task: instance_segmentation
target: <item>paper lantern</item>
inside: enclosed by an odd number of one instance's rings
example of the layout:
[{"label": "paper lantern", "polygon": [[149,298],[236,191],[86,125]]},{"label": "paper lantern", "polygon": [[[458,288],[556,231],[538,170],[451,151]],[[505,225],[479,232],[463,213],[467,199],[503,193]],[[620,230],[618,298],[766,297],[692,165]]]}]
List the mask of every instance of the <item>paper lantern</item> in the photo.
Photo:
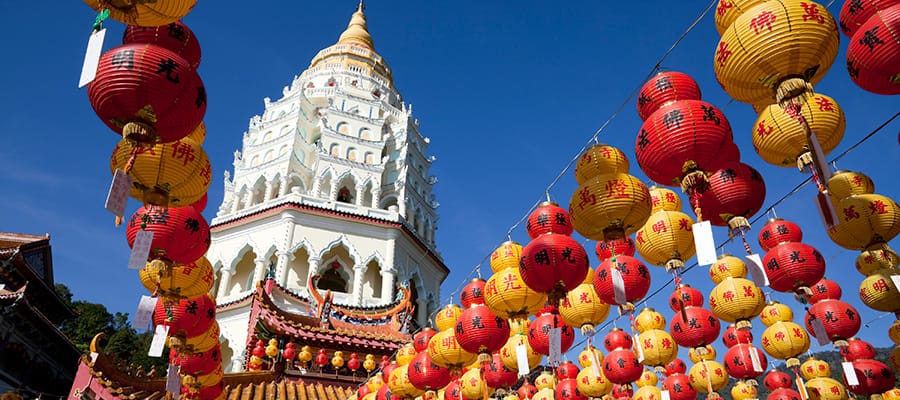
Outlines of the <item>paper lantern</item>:
[{"label": "paper lantern", "polygon": [[734,159],[723,159],[727,149],[733,145],[731,126],[725,116],[715,105],[699,100],[684,100],[670,103],[661,107],[645,120],[636,139],[636,157],[641,170],[652,180],[665,186],[678,186],[686,174],[696,170],[715,171],[726,161],[738,161]]},{"label": "paper lantern", "polygon": [[676,358],[678,351],[678,346],[670,334],[664,330],[656,329],[651,329],[641,333],[636,338],[641,349],[643,356],[642,364],[651,367],[655,367],[659,370],[664,370],[664,366]]},{"label": "paper lantern", "polygon": [[532,398],[532,400],[554,400],[556,395],[556,391],[551,387],[550,388],[540,389]]},{"label": "paper lantern", "polygon": [[720,0],[716,9],[716,13],[714,17],[716,28],[719,34],[722,35],[738,17],[753,7],[768,0]]},{"label": "paper lantern", "polygon": [[556,398],[559,399],[588,400],[586,396],[579,392],[577,387],[578,383],[576,379],[564,379],[557,384],[555,388],[556,394]]},{"label": "paper lantern", "polygon": [[704,296],[700,291],[687,284],[678,284],[674,292],[670,295],[669,302],[670,307],[673,311],[680,312],[685,307],[691,306],[696,307],[702,307],[704,302]]},{"label": "paper lantern", "polygon": [[737,329],[735,325],[731,324],[726,328],[722,338],[723,344],[728,348],[732,347],[738,344],[750,344],[753,339],[753,335],[751,329]]},{"label": "paper lantern", "polygon": [[129,25],[150,26],[159,26],[174,22],[182,18],[194,7],[196,0],[159,0],[151,2],[133,2],[123,1],[109,2],[101,0],[85,0],[86,4],[98,12],[102,9],[108,9],[110,18]]},{"label": "paper lantern", "polygon": [[[343,352],[341,351],[335,351],[333,356],[330,361],[332,366],[337,370],[338,370],[343,367],[346,362],[344,358],[343,357]],[[403,365],[408,365],[408,362],[405,364]]]},{"label": "paper lantern", "polygon": [[812,246],[797,242],[788,242],[775,246],[766,253],[762,261],[764,269],[769,281],[769,287],[775,291],[784,292],[805,292],[810,295],[809,288],[817,283],[824,275],[826,266],[824,257]]},{"label": "paper lantern", "polygon": [[900,3],[885,8],[875,13],[853,34],[847,49],[847,69],[851,78],[860,88],[873,93],[885,95],[900,94],[900,83],[897,78],[900,72],[900,39],[895,34],[900,28]]},{"label": "paper lantern", "polygon": [[551,294],[551,301],[554,297],[558,299],[563,292],[571,290],[578,286],[584,279],[589,267],[589,262],[586,251],[576,240],[569,236],[561,234],[545,234],[531,240],[523,249],[519,270],[523,281],[532,289],[538,292]]},{"label": "paper lantern", "polygon": [[637,232],[635,237],[638,252],[642,258],[651,264],[665,267],[667,271],[684,267],[684,261],[691,258],[696,253],[692,228],[694,221],[686,214],[679,211],[672,211],[660,210],[650,215],[647,221]]},{"label": "paper lantern", "polygon": [[732,387],[731,392],[732,400],[749,400],[758,398],[758,391],[754,385],[745,381],[739,381]]},{"label": "paper lantern", "polygon": [[579,392],[584,395],[594,398],[599,398],[609,393],[612,388],[612,383],[602,374],[602,368],[599,368],[599,374],[595,373],[594,368],[585,368],[580,371],[577,377],[577,387]]},{"label": "paper lantern", "polygon": [[206,108],[206,93],[201,79],[187,61],[178,55],[160,46],[149,44],[127,44],[109,50],[100,57],[95,80],[88,84],[88,96],[95,113],[110,129],[133,141],[148,144],[176,141],[190,134],[202,121]]},{"label": "paper lantern", "polygon": [[219,344],[220,329],[218,323],[214,321],[206,332],[200,335],[190,337],[176,336],[170,335],[168,339],[168,346],[175,349],[179,352],[192,353],[200,353],[208,351]]},{"label": "paper lantern", "polygon": [[666,325],[666,321],[663,315],[651,308],[645,308],[633,319],[632,326],[639,334],[652,329],[665,329]]},{"label": "paper lantern", "polygon": [[733,230],[749,230],[749,225],[748,219],[762,207],[766,194],[765,184],[760,174],[753,168],[748,165],[738,161],[724,163],[708,176],[709,189],[701,194],[699,198],[699,204],[704,219],[708,219],[713,226],[728,226]]},{"label": "paper lantern", "polygon": [[[221,365],[221,357],[220,346],[218,344],[205,352],[180,353],[173,357],[170,354],[170,359],[175,365],[179,366],[181,373],[187,375],[204,375],[212,372]],[[173,349],[171,353],[176,353]]]},{"label": "paper lantern", "polygon": [[860,285],[859,290],[859,296],[865,305],[875,310],[885,312],[893,312],[900,311],[900,294],[897,287],[891,278],[891,274],[897,274],[896,270],[892,271],[888,270],[877,270],[863,280]]},{"label": "paper lantern", "polygon": [[592,283],[583,283],[567,293],[560,303],[559,312],[564,322],[568,325],[574,328],[580,328],[583,334],[590,334],[594,332],[594,327],[602,323],[607,317],[609,313],[609,304],[602,301],[596,293]]},{"label": "paper lantern", "polygon": [[550,355],[550,337],[553,329],[558,327],[560,334],[560,354],[565,354],[572,345],[574,341],[574,332],[572,328],[566,324],[555,309],[551,309],[543,312],[529,325],[528,334],[528,340],[531,348],[539,354]]},{"label": "paper lantern", "polygon": [[623,384],[629,383],[637,380],[641,375],[643,371],[641,365],[633,351],[630,349],[617,349],[608,353],[603,362],[603,375],[610,381],[614,383]]},{"label": "paper lantern", "polygon": [[718,391],[724,388],[728,382],[728,375],[723,365],[716,361],[708,361],[704,360],[693,365],[688,374],[691,386],[698,392],[705,392],[711,387],[713,391]]},{"label": "paper lantern", "polygon": [[677,358],[670,362],[665,365],[665,375],[670,376],[674,374],[682,374],[686,373],[687,369],[685,362],[679,358]]},{"label": "paper lantern", "polygon": [[543,370],[538,376],[535,380],[535,385],[538,390],[548,389],[552,389],[558,382],[555,376],[552,372],[547,370]]},{"label": "paper lantern", "polygon": [[716,317],[727,322],[735,323],[738,328],[747,328],[751,326],[750,320],[758,316],[766,304],[765,294],[754,282],[744,278],[726,278],[714,287],[710,293],[709,298],[710,309]]},{"label": "paper lantern", "polygon": [[469,308],[473,305],[479,304],[484,305],[484,296],[483,291],[486,281],[481,278],[473,278],[462,290],[460,293],[460,303],[464,310]]},{"label": "paper lantern", "polygon": [[638,388],[638,389],[633,396],[633,400],[657,400],[662,398],[661,390],[655,386],[643,386]]},{"label": "paper lantern", "polygon": [[192,263],[186,264],[168,264],[157,262],[149,262],[139,272],[141,283],[150,292],[163,297],[176,299],[196,297],[209,292],[212,287],[214,279],[212,265],[205,257],[201,257]]},{"label": "paper lantern", "polygon": [[587,345],[583,351],[579,354],[578,359],[579,365],[583,368],[587,368],[592,366],[595,361],[601,363],[604,357],[602,353],[591,345]]},{"label": "paper lantern", "polygon": [[808,334],[802,327],[795,323],[787,321],[779,321],[766,328],[763,333],[761,341],[762,347],[769,355],[777,359],[786,360],[788,367],[799,366],[798,356],[804,353],[809,349],[810,341]]},{"label": "paper lantern", "polygon": [[675,101],[686,100],[701,100],[701,91],[696,81],[687,74],[675,71],[662,71],[651,78],[643,85],[638,95],[637,104],[638,114],[642,121],[647,119],[651,115],[659,108]]},{"label": "paper lantern", "polygon": [[663,389],[668,391],[671,400],[694,400],[697,396],[697,391],[691,386],[689,376],[682,373],[679,373],[670,375],[663,381],[662,386]]},{"label": "paper lantern", "polygon": [[842,297],[842,290],[837,282],[824,278],[811,287],[812,293],[808,300],[810,304],[814,304],[820,301],[829,299],[838,300]]},{"label": "paper lantern", "polygon": [[210,233],[208,224],[200,212],[190,206],[165,208],[153,206],[145,206],[139,208],[130,218],[126,227],[126,235],[129,247],[133,247],[135,238],[138,232],[142,230],[154,233],[150,248],[149,259],[161,258],[178,263],[190,263],[204,255],[210,246]]},{"label": "paper lantern", "polygon": [[810,400],[846,400],[849,398],[844,385],[836,380],[829,377],[817,377],[808,380],[805,385]]},{"label": "paper lantern", "polygon": [[651,199],[652,212],[655,213],[659,211],[681,211],[681,200],[675,192],[669,189],[656,186],[653,186],[649,188]]},{"label": "paper lantern", "polygon": [[516,384],[518,377],[516,371],[506,368],[503,363],[499,353],[492,354],[491,362],[484,368],[484,380],[488,387],[495,388],[509,388]]},{"label": "paper lantern", "polygon": [[555,202],[548,201],[540,204],[530,215],[526,222],[526,230],[530,238],[533,239],[545,233],[556,233],[564,235],[570,235],[574,229],[568,212],[562,208]]},{"label": "paper lantern", "polygon": [[900,319],[896,319],[891,325],[889,329],[888,334],[889,338],[896,344],[900,344]]},{"label": "paper lantern", "polygon": [[779,388],[770,392],[766,399],[769,400],[802,400],[803,398],[797,391],[790,388]]},{"label": "paper lantern", "polygon": [[835,149],[844,136],[846,125],[845,117],[842,109],[834,99],[819,93],[799,98],[790,105],[770,104],[760,112],[753,126],[752,135],[754,149],[763,160],[772,165],[783,167],[799,167],[811,163],[809,141],[801,121],[805,121],[815,135],[821,149],[826,155]]},{"label": "paper lantern", "polygon": [[630,167],[627,159],[623,152],[617,148],[603,144],[593,144],[582,153],[575,165],[574,172],[577,184],[581,184],[589,179],[603,174],[628,173]]},{"label": "paper lantern", "polygon": [[853,362],[853,367],[860,385],[847,385],[847,389],[854,394],[862,396],[869,396],[882,393],[893,388],[895,383],[895,372],[879,361],[872,359],[858,359]]},{"label": "paper lantern", "polygon": [[802,231],[798,225],[790,221],[778,218],[774,218],[769,220],[761,229],[759,235],[759,244],[763,251],[767,251],[779,244],[787,242],[802,242]]},{"label": "paper lantern", "polygon": [[824,327],[829,340],[834,342],[838,346],[846,343],[846,339],[855,335],[861,327],[861,322],[859,314],[850,304],[840,300],[829,299],[819,301],[813,304],[809,309],[805,317],[806,329],[813,337],[817,337],[815,331],[811,325],[813,318],[818,319]]},{"label": "paper lantern", "polygon": [[484,291],[486,304],[494,314],[507,319],[521,319],[533,314],[542,308],[547,300],[547,295],[538,292],[528,287],[522,279],[518,268],[508,268],[491,276],[486,283]]},{"label": "paper lantern", "polygon": [[398,349],[396,355],[396,360],[399,365],[407,365],[413,360],[417,353],[416,349],[411,343],[407,343],[407,344]]},{"label": "paper lantern", "polygon": [[830,195],[836,199],[841,199],[852,195],[869,194],[874,193],[875,187],[874,182],[866,175],[860,172],[842,170],[834,172],[831,178],[826,182],[826,186]]},{"label": "paper lantern", "polygon": [[195,35],[185,24],[180,21],[175,21],[168,24],[153,26],[144,26],[128,25],[125,30],[122,40],[122,44],[154,44],[165,48],[184,58],[194,70],[199,66],[201,58],[201,49],[198,41]]},{"label": "paper lantern", "polygon": [[170,207],[189,206],[201,198],[206,192],[212,180],[212,171],[206,152],[195,141],[185,138],[174,142],[157,144],[150,148],[142,148],[132,145],[129,141],[124,139],[118,143],[113,152],[110,162],[110,171],[114,173],[116,169],[125,170],[134,155],[133,167],[128,171],[128,176],[132,178],[132,186],[130,196],[145,203],[157,206]]},{"label": "paper lantern", "polygon": [[425,327],[413,336],[413,345],[416,353],[419,353],[427,351],[429,341],[438,332],[429,327]]},{"label": "paper lantern", "polygon": [[568,379],[576,379],[579,372],[579,368],[575,364],[570,361],[566,360],[559,364],[559,365],[556,369],[557,376],[560,381]]},{"label": "paper lantern", "polygon": [[451,328],[441,331],[433,337],[429,343],[428,352],[429,358],[437,365],[444,368],[448,368],[452,371],[458,371],[464,366],[468,365],[475,361],[477,355],[463,349],[459,344],[455,334],[455,330]]},{"label": "paper lantern", "polygon": [[538,390],[535,386],[531,384],[526,380],[525,380],[516,392],[519,398],[524,399],[530,399],[536,394]]},{"label": "paper lantern", "polygon": [[[763,351],[756,347],[749,344],[738,344],[730,347],[723,357],[724,365],[729,376],[741,380],[750,379],[754,379],[762,375],[767,368],[767,359]],[[753,359],[752,353],[754,353],[760,363],[754,368]]]},{"label": "paper lantern", "polygon": [[890,270],[900,266],[900,256],[896,252],[892,250],[885,244],[880,244],[869,247],[860,253],[856,260],[855,266],[859,272],[866,276],[870,275],[874,272],[881,269],[886,269]]},{"label": "paper lantern", "polygon": [[438,331],[444,331],[448,329],[455,328],[458,319],[462,312],[462,310],[456,304],[448,304],[435,315],[435,325]]},{"label": "paper lantern", "polygon": [[874,245],[891,241],[900,231],[900,206],[891,198],[877,194],[865,194],[847,197],[835,202],[835,208],[838,215],[837,225],[827,231],[830,238],[837,244],[842,247],[853,250],[862,250]]},{"label": "paper lantern", "polygon": [[809,357],[800,365],[800,372],[804,379],[808,380],[819,377],[829,377],[831,374],[831,367],[827,362],[813,357]]},{"label": "paper lantern", "polygon": [[355,373],[361,366],[361,362],[357,353],[351,353],[349,359],[346,364],[347,368],[355,374]]},{"label": "paper lantern", "polygon": [[632,348],[633,344],[633,339],[630,334],[619,328],[612,328],[604,338],[603,344],[607,351],[612,351],[618,349],[625,349]]},{"label": "paper lantern", "polygon": [[191,337],[200,335],[207,331],[215,319],[216,303],[207,293],[194,298],[179,300],[168,300],[158,301],[153,314],[153,325],[164,325],[169,327],[169,335],[179,335],[187,337]]},{"label": "paper lantern", "polygon": [[770,326],[776,322],[781,321],[793,321],[793,312],[790,307],[776,301],[769,301],[760,314],[760,319],[765,326]]},{"label": "paper lantern", "polygon": [[649,193],[647,187],[638,179],[630,174],[606,174],[591,178],[582,183],[574,192],[570,201],[569,208],[573,227],[583,236],[592,240],[603,241],[617,239],[635,232],[645,223],[650,214],[651,206]]},{"label": "paper lantern", "polygon": [[624,236],[624,237],[607,241],[598,241],[596,247],[595,253],[601,262],[606,260],[612,258],[614,250],[615,255],[619,255],[634,256],[636,249],[634,241],[629,236]]},{"label": "paper lantern", "polygon": [[470,353],[479,354],[478,362],[486,362],[490,360],[490,354],[500,349],[507,341],[510,335],[510,327],[505,319],[494,315],[487,306],[480,304],[475,304],[463,312],[458,319],[455,330],[456,339],[462,349]]},{"label": "paper lantern", "polygon": [[594,289],[601,300],[609,304],[617,304],[613,282],[612,273],[614,267],[622,277],[624,284],[624,291],[626,303],[623,305],[627,308],[634,308],[631,304],[640,300],[647,294],[650,284],[650,274],[645,265],[635,258],[627,256],[618,256],[615,264],[609,260],[605,261],[598,266],[595,272],[594,285]]},{"label": "paper lantern", "polygon": [[497,273],[507,268],[518,268],[519,263],[523,247],[519,244],[513,241],[506,241],[496,248],[492,253],[490,257],[490,265],[493,272]]},{"label": "paper lantern", "polygon": [[839,47],[839,36],[834,19],[825,7],[813,2],[793,0],[765,1],[745,11],[722,34],[713,58],[714,70],[720,84],[729,95],[739,101],[751,104],[770,104],[775,102],[776,89],[789,77],[799,77],[810,84],[815,84],[825,75],[836,57]]},{"label": "paper lantern", "polygon": [[429,357],[427,351],[416,354],[411,362],[408,371],[408,378],[410,383],[419,390],[430,391],[437,390],[447,385],[450,381],[450,370],[439,366],[433,363]]},{"label": "paper lantern", "polygon": [[855,361],[861,359],[871,359],[875,358],[876,352],[875,348],[869,343],[863,340],[856,338],[850,338],[847,345],[840,348],[840,355],[847,361]]},{"label": "paper lantern", "polygon": [[653,386],[655,387],[658,383],[658,378],[655,372],[648,369],[644,369],[639,379],[635,383],[639,389],[648,386]]},{"label": "paper lantern", "polygon": [[769,371],[764,379],[763,383],[767,390],[772,391],[781,388],[790,388],[792,384],[791,376],[784,372],[774,369]]},{"label": "paper lantern", "polygon": [[688,348],[701,347],[714,342],[718,337],[720,330],[720,325],[718,319],[708,310],[701,307],[685,307],[683,311],[675,315],[670,321],[669,330],[675,340],[679,346]]},{"label": "paper lantern", "polygon": [[537,367],[540,363],[542,359],[542,354],[534,350],[530,344],[527,335],[521,334],[514,334],[508,338],[507,343],[503,346],[499,352],[503,365],[510,370],[518,371],[518,363],[517,346],[525,346],[527,361],[530,369]]},{"label": "paper lantern", "polygon": [[871,16],[895,4],[900,4],[899,0],[868,0],[864,1],[845,1],[841,9],[839,16],[839,25],[841,29],[848,38],[852,38],[861,25],[868,21]]},{"label": "paper lantern", "polygon": [[208,195],[204,194],[200,199],[190,205],[190,207],[192,207],[201,213],[205,210],[208,202]]},{"label": "paper lantern", "polygon": [[621,400],[633,399],[634,394],[634,390],[633,386],[629,383],[625,384],[614,384],[612,390],[610,394],[613,399],[623,399]]},{"label": "paper lantern", "polygon": [[417,388],[412,384],[409,378],[409,364],[405,365],[402,365],[392,371],[390,375],[390,378],[387,383],[393,395],[403,398],[412,398],[422,395],[425,391]]}]

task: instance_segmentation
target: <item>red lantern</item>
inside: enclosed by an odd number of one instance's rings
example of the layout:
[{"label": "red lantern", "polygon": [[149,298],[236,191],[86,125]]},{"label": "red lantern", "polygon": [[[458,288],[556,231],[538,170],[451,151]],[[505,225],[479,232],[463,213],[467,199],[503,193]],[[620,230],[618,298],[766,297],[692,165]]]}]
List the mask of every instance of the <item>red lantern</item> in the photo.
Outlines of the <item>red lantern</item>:
[{"label": "red lantern", "polygon": [[819,301],[829,299],[836,300],[840,300],[842,294],[842,290],[837,282],[823,278],[811,288],[812,292],[812,296],[808,299],[809,303],[814,304]]},{"label": "red lantern", "polygon": [[787,242],[802,242],[802,231],[799,226],[792,222],[778,218],[771,219],[761,228],[758,240],[760,246],[765,252],[779,244]]},{"label": "red lantern", "polygon": [[199,391],[198,399],[215,399],[219,398],[222,393],[224,389],[224,380],[219,378],[219,382],[211,386],[206,387],[202,387]]},{"label": "red lantern", "polygon": [[446,368],[442,368],[433,363],[429,357],[427,351],[423,352],[419,352],[412,360],[408,369],[408,375],[410,383],[418,389],[427,391],[440,389],[449,384],[451,379],[450,369]]},{"label": "red lantern", "polygon": [[616,268],[621,273],[624,284],[626,302],[632,303],[641,300],[647,293],[650,286],[650,276],[646,266],[641,261],[636,258],[622,255],[617,257],[615,264],[608,260],[601,263],[597,268],[594,275],[594,287],[600,299],[609,304],[617,304],[616,302],[611,269]]},{"label": "red lantern", "polygon": [[500,349],[509,340],[510,330],[508,322],[504,319],[494,315],[486,305],[476,304],[462,312],[458,319],[455,330],[455,337],[461,347],[466,351],[479,354],[479,361],[484,362],[490,360],[490,354]]},{"label": "red lantern", "polygon": [[196,72],[184,58],[162,47],[149,44],[130,44],[114,48],[101,55],[95,80],[88,85],[88,96],[95,112],[110,129],[138,142],[150,143],[175,141],[189,135],[201,122],[206,110],[206,95],[204,86]]},{"label": "red lantern", "polygon": [[589,398],[579,392],[577,388],[578,381],[575,379],[564,379],[555,385],[556,398],[559,399],[586,400]]},{"label": "red lantern", "polygon": [[556,233],[564,235],[570,235],[574,229],[571,223],[568,211],[558,206],[558,204],[548,201],[540,204],[535,211],[532,212],[526,222],[526,230],[530,238],[533,239],[545,233]]},{"label": "red lantern", "polygon": [[845,1],[840,12],[839,19],[839,25],[841,29],[848,38],[852,38],[859,27],[869,20],[874,14],[891,6],[896,4],[900,4],[900,0],[867,0],[865,1]]},{"label": "red lantern", "polygon": [[670,324],[670,332],[673,338],[679,346],[691,348],[701,347],[713,343],[718,337],[720,330],[719,320],[713,315],[711,311],[701,307],[685,307],[683,312],[676,313],[671,319]]},{"label": "red lantern", "polygon": [[[763,351],[756,347],[749,344],[737,344],[729,348],[725,354],[723,359],[725,368],[728,374],[733,377],[740,380],[749,379],[754,379],[762,375],[767,368],[767,359]],[[758,358],[760,367],[757,371],[754,367],[751,356],[751,352],[755,352]]]},{"label": "red lantern", "polygon": [[505,367],[499,354],[500,353],[494,353],[492,357],[491,361],[485,369],[484,374],[485,383],[492,388],[508,388],[516,384],[518,377],[517,371],[511,370]]},{"label": "red lantern", "polygon": [[764,203],[766,191],[765,184],[760,174],[753,168],[746,164],[736,161],[724,163],[708,176],[709,189],[700,195],[699,202],[703,218],[709,220],[712,225],[721,226],[728,226],[732,229],[749,229],[749,223],[747,219],[756,213]]},{"label": "red lantern", "polygon": [[674,374],[684,374],[687,370],[685,362],[679,358],[677,358],[665,365],[665,375],[670,376]]},{"label": "red lantern", "polygon": [[484,288],[486,281],[481,278],[474,278],[463,288],[460,294],[460,302],[464,310],[467,309],[471,306],[477,304],[484,305]]},{"label": "red lantern", "polygon": [[872,15],[853,35],[847,49],[847,68],[851,78],[860,88],[873,93],[885,95],[900,94],[900,83],[896,80],[900,71],[900,38],[896,37],[896,32],[900,31],[900,4],[895,4]]},{"label": "red lantern", "polygon": [[800,393],[790,388],[779,388],[770,392],[766,399],[767,400],[802,400]]},{"label": "red lantern", "polygon": [[679,284],[674,292],[670,295],[669,302],[670,308],[674,311],[679,312],[684,307],[692,306],[695,307],[702,307],[704,300],[703,294],[698,290],[689,286],[688,284]]},{"label": "red lantern", "polygon": [[192,375],[196,376],[209,374],[215,371],[221,363],[221,354],[219,345],[214,345],[211,349],[205,352],[193,353],[188,354],[186,353],[178,354],[175,358],[171,358],[174,364],[179,366],[182,374],[187,375]]},{"label": "red lantern", "polygon": [[265,357],[265,342],[262,340],[257,340],[251,354],[254,356],[262,358]]},{"label": "red lantern", "polygon": [[630,382],[625,384],[614,384],[611,392],[610,393],[613,399],[617,399],[628,400],[632,399],[634,394],[634,389]]},{"label": "red lantern", "polygon": [[365,396],[370,393],[372,393],[371,390],[368,385],[364,384],[357,389],[357,395],[359,399],[363,398]]},{"label": "red lantern", "polygon": [[733,323],[727,327],[722,337],[722,340],[725,346],[729,348],[737,344],[750,344],[753,339],[752,331],[749,329],[737,329]]},{"label": "red lantern", "polygon": [[528,382],[526,380],[520,387],[517,391],[518,397],[523,400],[527,399],[531,399],[538,391],[536,387]]},{"label": "red lantern", "polygon": [[[381,367],[382,378],[384,382],[389,382],[392,371],[399,366],[396,362],[390,361],[387,356],[383,356]],[[320,354],[323,350],[320,350]],[[388,361],[385,360],[387,357]]]},{"label": "red lantern", "polygon": [[[361,366],[361,362],[357,353],[351,353],[350,357],[346,364],[347,368],[352,371],[354,372],[358,370]],[[293,343],[289,343],[290,346]]]},{"label": "red lantern", "polygon": [[208,201],[208,196],[205,192],[199,200],[189,205],[194,208],[199,212],[202,213],[205,209],[207,205]]},{"label": "red lantern", "polygon": [[875,348],[870,343],[856,338],[852,338],[848,340],[848,345],[840,348],[840,355],[847,361],[854,361],[862,359],[873,359],[876,354]]},{"label": "red lantern", "polygon": [[797,242],[787,242],[775,246],[766,253],[763,260],[763,265],[770,284],[771,289],[781,292],[789,292],[803,290],[812,286],[823,278],[826,266],[824,257],[812,246]]},{"label": "red lantern", "polygon": [[577,379],[577,376],[580,371],[576,365],[570,361],[564,361],[558,366],[556,370],[557,376],[559,380],[572,379]]},{"label": "red lantern", "polygon": [[548,293],[555,291],[568,291],[573,289],[583,282],[589,270],[589,260],[584,248],[574,239],[568,235],[550,233],[542,235],[532,240],[524,247],[519,269],[522,278],[528,287],[537,292]]},{"label": "red lantern", "polygon": [[612,328],[604,339],[604,346],[607,351],[611,351],[623,348],[627,349],[633,347],[633,339],[630,334],[619,328]]},{"label": "red lantern", "polygon": [[144,27],[132,25],[127,26],[123,35],[122,44],[130,44],[134,43],[138,44],[147,43],[157,45],[171,51],[185,59],[194,70],[199,66],[201,57],[201,49],[198,40],[190,29],[180,21],[176,21],[167,25],[152,27]]},{"label": "red lantern", "polygon": [[663,185],[678,186],[685,174],[694,170],[715,171],[726,161],[737,161],[725,159],[726,150],[733,145],[732,132],[727,118],[714,105],[698,100],[684,100],[670,103],[660,108],[645,120],[636,140],[636,152],[637,160],[641,168],[650,179]]},{"label": "red lantern", "polygon": [[690,377],[681,373],[669,375],[663,382],[662,385],[663,390],[668,390],[671,400],[695,400],[698,394],[697,393],[690,383]]},{"label": "red lantern", "polygon": [[[847,389],[852,393],[863,396],[869,396],[882,393],[893,388],[895,381],[895,373],[887,366],[882,362],[872,359],[858,359],[853,362],[853,367],[860,385],[855,386],[847,384]],[[846,377],[842,375],[844,380],[846,385]]]},{"label": "red lantern", "polygon": [[672,71],[666,71],[659,73],[644,84],[641,89],[637,101],[637,107],[639,116],[642,121],[646,119],[661,107],[674,101],[687,100],[701,100],[701,91],[698,85],[694,79],[688,75],[680,72]]},{"label": "red lantern", "polygon": [[829,299],[819,301],[812,305],[809,309],[805,319],[807,331],[814,337],[816,337],[815,329],[812,329],[811,322],[813,318],[817,319],[822,322],[829,339],[840,345],[859,331],[861,327],[860,317],[856,309],[849,304],[840,300]]},{"label": "red lantern", "polygon": [[195,298],[173,301],[158,301],[153,316],[153,325],[164,325],[169,326],[169,336],[193,337],[201,335],[208,331],[215,319],[216,302],[207,294]]},{"label": "red lantern", "polygon": [[767,390],[772,391],[781,388],[790,388],[792,384],[791,376],[786,373],[777,370],[773,370],[768,373],[764,379],[763,383]]},{"label": "red lantern", "polygon": [[643,369],[640,363],[631,349],[617,349],[608,353],[603,362],[603,375],[611,382],[621,384],[625,384],[636,381],[643,374]]},{"label": "red lantern", "polygon": [[[555,308],[549,307],[544,309],[537,318],[529,324],[528,341],[534,351],[540,354],[549,355],[550,337],[553,328],[559,328],[560,334],[561,354],[565,354],[572,345],[574,341],[574,330],[565,323]],[[503,337],[505,341],[509,335]]]},{"label": "red lantern", "polygon": [[126,233],[129,247],[132,247],[138,231],[143,230],[153,232],[153,236],[149,258],[154,259],[163,258],[177,263],[186,264],[192,263],[205,254],[210,245],[210,233],[208,224],[201,214],[194,208],[190,206],[165,208],[153,206],[142,206],[130,218],[127,226]]},{"label": "red lantern", "polygon": [[633,257],[635,253],[636,249],[634,241],[628,236],[626,236],[621,238],[608,241],[598,241],[596,247],[595,253],[600,261],[605,261],[611,258],[614,250],[616,256],[621,255],[629,256]]},{"label": "red lantern", "polygon": [[325,349],[319,349],[317,354],[315,358],[315,363],[321,367],[324,366],[329,363],[329,359]]},{"label": "red lantern", "polygon": [[414,347],[417,353],[427,351],[428,344],[432,337],[437,334],[437,331],[429,327],[425,327],[414,336],[413,341]]},{"label": "red lantern", "polygon": [[294,359],[295,358],[297,354],[295,346],[296,345],[292,342],[288,342],[290,343],[287,343],[285,348],[283,352],[282,353],[283,358],[289,361]]},{"label": "red lantern", "polygon": [[[398,400],[401,398],[398,396],[394,396],[391,392],[389,385],[385,383],[380,387],[375,396],[376,400]],[[454,398],[447,395],[446,399],[461,400],[461,397]],[[457,386],[456,391],[459,395],[459,389]],[[447,392],[449,395],[449,390]]]}]

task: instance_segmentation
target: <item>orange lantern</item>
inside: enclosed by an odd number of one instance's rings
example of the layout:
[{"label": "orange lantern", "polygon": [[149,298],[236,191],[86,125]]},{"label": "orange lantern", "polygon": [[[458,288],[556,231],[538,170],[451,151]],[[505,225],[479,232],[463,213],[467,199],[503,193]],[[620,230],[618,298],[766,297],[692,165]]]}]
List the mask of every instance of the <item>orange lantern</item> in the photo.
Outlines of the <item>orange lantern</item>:
[{"label": "orange lantern", "polygon": [[169,24],[181,19],[195,6],[197,0],[171,0],[143,1],[128,1],[84,0],[87,5],[97,11],[108,9],[110,18],[129,25],[134,25],[152,27]]},{"label": "orange lantern", "polygon": [[841,199],[853,195],[870,194],[874,193],[875,187],[874,182],[866,175],[860,172],[841,170],[835,172],[826,184],[829,194],[835,199]]}]

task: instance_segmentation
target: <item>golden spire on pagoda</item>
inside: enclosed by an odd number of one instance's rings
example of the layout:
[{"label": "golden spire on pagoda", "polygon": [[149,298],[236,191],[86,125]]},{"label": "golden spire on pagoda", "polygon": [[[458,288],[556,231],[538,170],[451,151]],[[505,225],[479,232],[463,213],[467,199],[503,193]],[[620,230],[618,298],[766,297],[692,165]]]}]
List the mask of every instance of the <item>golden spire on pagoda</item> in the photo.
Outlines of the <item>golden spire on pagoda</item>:
[{"label": "golden spire on pagoda", "polygon": [[366,18],[363,12],[364,8],[364,4],[362,0],[360,0],[357,10],[353,14],[346,30],[341,34],[338,42],[339,44],[348,43],[356,44],[374,51],[374,44],[372,38],[367,29]]}]

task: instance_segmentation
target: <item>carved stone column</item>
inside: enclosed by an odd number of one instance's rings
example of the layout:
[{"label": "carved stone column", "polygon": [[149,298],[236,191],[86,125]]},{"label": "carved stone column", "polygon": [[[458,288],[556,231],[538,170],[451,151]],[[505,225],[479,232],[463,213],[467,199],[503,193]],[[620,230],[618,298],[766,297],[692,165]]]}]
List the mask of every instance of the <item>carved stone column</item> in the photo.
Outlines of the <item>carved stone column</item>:
[{"label": "carved stone column", "polygon": [[380,201],[381,190],[380,187],[373,187],[372,192],[372,200],[371,207],[374,208],[378,208]]},{"label": "carved stone column", "polygon": [[281,178],[281,184],[279,190],[279,197],[287,195],[290,189],[289,188],[290,178],[289,180],[288,176],[284,176],[282,177]]},{"label": "carved stone column", "polygon": [[389,303],[393,300],[394,293],[395,279],[395,274],[393,270],[381,270],[380,273],[382,277],[382,284],[380,298],[381,296],[382,301]]},{"label": "carved stone column", "polygon": [[255,265],[254,272],[254,284],[261,281],[265,278],[267,270],[266,259],[262,258],[256,258],[254,261]]},{"label": "carved stone column", "polygon": [[288,273],[290,267],[290,263],[295,257],[293,253],[286,251],[278,251],[277,253],[276,278],[276,282],[285,287],[289,286],[286,280],[287,279]]},{"label": "carved stone column", "polygon": [[233,275],[233,270],[223,268],[221,271],[221,276],[216,296],[217,299],[221,299],[228,295],[231,283],[231,279]]},{"label": "carved stone column", "polygon": [[265,188],[264,197],[263,201],[268,201],[272,199],[273,195],[273,186],[271,182],[267,181],[265,184]]},{"label": "carved stone column", "polygon": [[354,204],[362,206],[366,206],[361,202],[363,201],[364,193],[364,186],[360,184],[357,184],[355,188],[356,190],[356,194],[355,192],[356,197],[354,203]]},{"label": "carved stone column", "polygon": [[353,298],[353,303],[357,305],[363,305],[363,282],[366,265],[358,264],[353,267],[354,276],[353,274],[353,286],[352,290]]}]

